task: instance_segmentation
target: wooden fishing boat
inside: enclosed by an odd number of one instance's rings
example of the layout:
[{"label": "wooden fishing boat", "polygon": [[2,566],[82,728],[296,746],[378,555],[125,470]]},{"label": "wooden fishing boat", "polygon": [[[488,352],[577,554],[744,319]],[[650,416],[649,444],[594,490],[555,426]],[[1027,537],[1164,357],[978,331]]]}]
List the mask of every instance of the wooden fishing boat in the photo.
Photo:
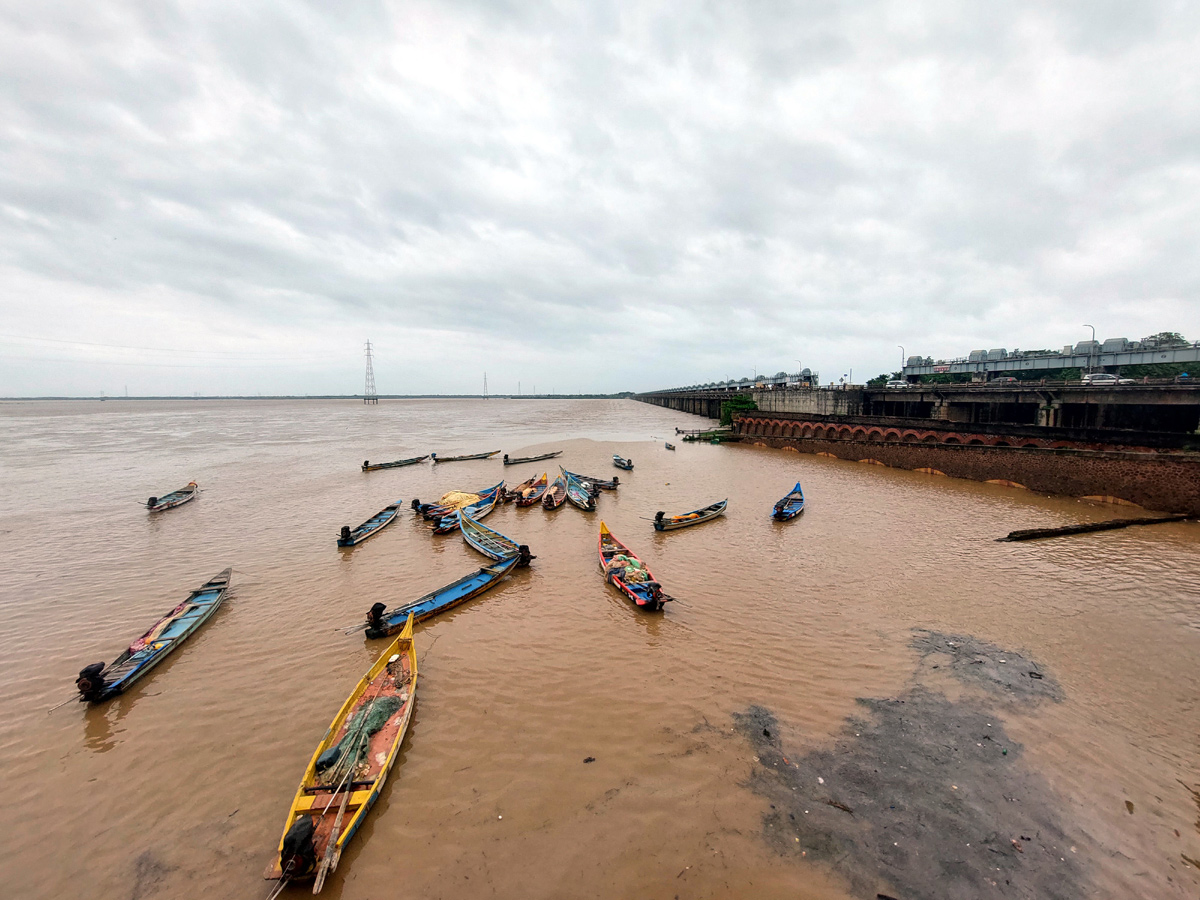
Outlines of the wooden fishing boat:
[{"label": "wooden fishing boat", "polygon": [[146,507],[150,512],[158,512],[179,506],[195,498],[199,492],[198,484],[192,480],[186,487],[171,492],[161,497],[152,496],[147,500]]},{"label": "wooden fishing boat", "polygon": [[504,465],[511,465],[535,462],[555,458],[561,455],[564,451],[559,450],[544,454],[526,457],[510,459],[507,453],[503,456]]},{"label": "wooden fishing boat", "polygon": [[379,638],[395,633],[410,616],[417,623],[453,608],[489,590],[501,581],[518,564],[519,556],[511,556],[478,570],[405,605],[388,612],[385,603],[375,603],[367,614],[365,623],[350,630],[365,630],[367,638]]},{"label": "wooden fishing boat", "polygon": [[795,517],[804,511],[805,500],[800,482],[796,482],[794,489],[775,504],[771,516],[778,521],[785,521]]},{"label": "wooden fishing boat", "polygon": [[567,499],[575,506],[584,511],[593,511],[597,508],[595,494],[599,492],[589,483],[581,480],[565,473],[567,488]]},{"label": "wooden fishing boat", "polygon": [[448,534],[460,528],[460,511],[465,510],[474,518],[481,519],[491,513],[499,501],[503,491],[504,483],[502,482],[484,492],[479,500],[462,508],[462,510],[457,509],[437,520],[433,530],[433,534]]},{"label": "wooden fishing boat", "polygon": [[624,470],[632,470],[634,465],[631,459],[622,457],[614,453],[613,458],[613,463],[615,466]]},{"label": "wooden fishing boat", "polygon": [[466,542],[475,549],[494,560],[498,561],[514,556],[518,557],[517,567],[526,567],[535,557],[531,555],[527,545],[521,544],[501,533],[480,523],[465,510],[460,512],[460,527]]},{"label": "wooden fishing boat", "polygon": [[440,463],[487,459],[501,452],[499,449],[495,451],[485,452],[476,454],[445,457],[440,457],[435,453],[430,453],[433,463]]},{"label": "wooden fishing boat", "polygon": [[728,500],[723,500],[697,510],[677,516],[667,516],[661,511],[657,512],[654,519],[654,528],[658,531],[666,531],[679,529],[711,520],[724,514]]},{"label": "wooden fishing boat", "polygon": [[398,513],[402,501],[397,500],[354,529],[344,525],[337,540],[337,546],[344,548],[354,546],[368,539],[393,521]]},{"label": "wooden fishing boat", "polygon": [[326,877],[336,869],[343,850],[363,823],[391,771],[412,716],[417,684],[417,661],[412,633],[413,617],[409,617],[401,632],[358,683],[333,720],[312,757],[295,794],[279,845],[278,858],[266,872],[267,879],[290,881],[314,878],[313,894],[321,892]]},{"label": "wooden fishing boat", "polygon": [[89,665],[80,671],[76,684],[81,700],[96,703],[106,700],[121,693],[141,678],[176,649],[208,620],[225,599],[232,576],[232,569],[227,568],[193,592],[182,602],[156,622],[152,627],[131,644],[108,667],[102,662]]},{"label": "wooden fishing boat", "polygon": [[560,474],[547,489],[542,498],[543,507],[548,510],[553,510],[560,507],[567,497],[567,479],[565,475]]},{"label": "wooden fishing boat", "polygon": [[673,451],[677,448],[672,444],[668,442],[666,443],[665,444],[665,449],[672,451]]},{"label": "wooden fishing boat", "polygon": [[502,499],[504,503],[514,502],[521,494],[535,485],[541,476],[535,475],[524,481],[512,488],[506,488],[502,494]]},{"label": "wooden fishing boat", "polygon": [[589,484],[594,488],[606,490],[617,490],[619,486],[619,477],[615,477],[610,480],[596,478],[588,475],[567,471],[560,466],[560,469],[566,477],[575,479]]},{"label": "wooden fishing boat", "polygon": [[366,459],[362,465],[362,471],[373,471],[392,468],[407,466],[419,463],[429,458],[429,454],[421,456],[389,462],[372,464]]},{"label": "wooden fishing boat", "polygon": [[[661,586],[641,560],[613,535],[602,520],[600,526],[599,547],[599,564],[607,580],[639,607],[651,611],[662,609],[663,604],[674,599],[662,592]],[[630,569],[636,572],[636,576],[630,573]],[[625,560],[634,561],[627,565]]]},{"label": "wooden fishing boat", "polygon": [[528,487],[516,492],[515,501],[518,507],[527,507],[539,503],[545,494],[549,485],[548,473],[544,473]]}]

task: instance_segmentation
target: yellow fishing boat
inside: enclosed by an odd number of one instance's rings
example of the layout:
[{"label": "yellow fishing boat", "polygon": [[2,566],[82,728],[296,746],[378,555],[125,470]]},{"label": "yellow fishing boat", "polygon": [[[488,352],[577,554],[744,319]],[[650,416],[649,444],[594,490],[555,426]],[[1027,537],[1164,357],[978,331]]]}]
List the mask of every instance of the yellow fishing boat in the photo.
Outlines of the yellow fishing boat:
[{"label": "yellow fishing boat", "polygon": [[415,703],[417,661],[412,637],[413,621],[411,614],[403,630],[364,676],[339,711],[313,755],[291,805],[280,842],[278,857],[265,873],[267,878],[281,881],[278,891],[289,881],[314,878],[313,894],[319,893],[328,875],[336,869],[342,850],[362,824],[383,787],[409,725]]}]

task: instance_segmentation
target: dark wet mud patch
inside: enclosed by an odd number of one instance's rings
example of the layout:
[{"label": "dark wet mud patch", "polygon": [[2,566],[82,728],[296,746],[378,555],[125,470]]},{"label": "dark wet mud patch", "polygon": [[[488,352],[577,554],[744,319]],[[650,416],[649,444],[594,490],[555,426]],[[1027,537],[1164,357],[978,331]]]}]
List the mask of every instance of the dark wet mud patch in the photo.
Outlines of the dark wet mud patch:
[{"label": "dark wet mud patch", "polygon": [[956,678],[965,685],[978,687],[1016,702],[1035,703],[1042,700],[1061,701],[1064,693],[1057,681],[1023,652],[1005,650],[994,644],[970,636],[949,634],[917,629],[910,645],[920,653],[922,666],[931,669],[940,669]]},{"label": "dark wet mud patch", "polygon": [[770,803],[763,820],[765,837],[779,852],[828,864],[848,881],[855,895],[873,899],[878,892],[902,900],[974,900],[991,897],[1066,900],[1090,896],[1087,880],[1071,848],[1075,841],[1059,818],[1060,804],[1046,782],[1023,761],[1022,747],[1007,736],[1001,722],[977,703],[953,702],[943,695],[918,686],[891,700],[860,700],[863,716],[850,719],[831,747],[795,755],[782,745],[772,712],[757,705],[733,716],[738,730],[754,747],[758,760],[747,785]]}]

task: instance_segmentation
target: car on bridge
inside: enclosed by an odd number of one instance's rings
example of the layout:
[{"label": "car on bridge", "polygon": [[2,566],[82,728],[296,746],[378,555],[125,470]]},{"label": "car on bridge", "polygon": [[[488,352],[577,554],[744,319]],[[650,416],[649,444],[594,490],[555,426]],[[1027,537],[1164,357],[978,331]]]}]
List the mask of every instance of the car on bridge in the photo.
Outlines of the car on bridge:
[{"label": "car on bridge", "polygon": [[1108,373],[1088,373],[1083,375],[1082,382],[1085,385],[1104,386],[1134,384],[1136,383],[1134,379],[1126,378],[1120,378],[1116,375]]}]

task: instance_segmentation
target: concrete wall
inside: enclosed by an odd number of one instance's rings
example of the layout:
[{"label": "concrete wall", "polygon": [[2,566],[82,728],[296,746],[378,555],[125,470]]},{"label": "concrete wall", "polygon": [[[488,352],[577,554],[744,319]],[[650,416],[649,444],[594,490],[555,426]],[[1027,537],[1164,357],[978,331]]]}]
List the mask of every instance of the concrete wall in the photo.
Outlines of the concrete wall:
[{"label": "concrete wall", "polygon": [[940,442],[941,435],[932,435],[926,440],[872,439],[868,431],[847,436],[800,437],[782,433],[783,427],[802,424],[770,422],[751,414],[737,418],[735,425],[748,441],[775,447],[792,447],[802,452],[825,453],[847,460],[874,460],[886,465],[911,470],[930,468],[946,475],[979,481],[1006,480],[1037,491],[1072,496],[1112,496],[1152,510],[1200,515],[1200,454],[1081,450],[1072,448],[1014,447]]},{"label": "concrete wall", "polygon": [[836,416],[855,416],[863,414],[863,389],[815,389],[813,390],[756,390],[751,393],[760,411],[769,412],[825,415]]}]

